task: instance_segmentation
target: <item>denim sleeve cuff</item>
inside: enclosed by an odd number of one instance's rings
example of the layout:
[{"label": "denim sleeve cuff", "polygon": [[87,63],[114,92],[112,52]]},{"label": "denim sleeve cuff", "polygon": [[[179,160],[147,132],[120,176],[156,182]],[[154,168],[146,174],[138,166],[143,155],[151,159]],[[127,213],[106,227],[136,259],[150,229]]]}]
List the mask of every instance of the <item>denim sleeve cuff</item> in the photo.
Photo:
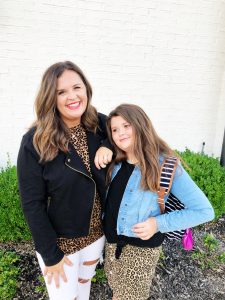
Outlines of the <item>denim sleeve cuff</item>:
[{"label": "denim sleeve cuff", "polygon": [[159,215],[155,217],[156,219],[158,231],[161,231],[159,232],[163,233],[167,232],[166,225],[165,216],[163,215]]}]

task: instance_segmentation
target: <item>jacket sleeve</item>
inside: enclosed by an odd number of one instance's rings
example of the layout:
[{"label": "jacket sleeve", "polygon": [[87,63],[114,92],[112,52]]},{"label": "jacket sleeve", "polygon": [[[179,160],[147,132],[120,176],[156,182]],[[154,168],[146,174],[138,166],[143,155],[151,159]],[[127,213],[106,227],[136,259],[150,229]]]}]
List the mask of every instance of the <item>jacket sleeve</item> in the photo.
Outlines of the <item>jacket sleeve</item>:
[{"label": "jacket sleeve", "polygon": [[108,148],[113,151],[114,151],[114,149],[108,138],[107,134],[106,123],[107,116],[101,113],[98,113],[99,123],[100,131],[101,129],[100,135],[101,133],[102,139],[101,146],[107,147]]},{"label": "jacket sleeve", "polygon": [[18,180],[21,199],[21,203],[24,214],[32,234],[36,250],[40,253],[46,265],[49,266],[56,264],[63,258],[64,254],[57,246],[57,237],[47,215],[47,196],[46,183],[43,177],[44,166],[38,162],[39,158],[33,146],[32,139],[30,136],[25,135],[22,140],[18,156],[17,165]]},{"label": "jacket sleeve", "polygon": [[201,190],[195,183],[181,165],[178,165],[176,170],[171,189],[171,193],[175,196],[185,205],[185,209],[179,211],[179,210],[174,211],[167,214],[163,214],[156,217],[157,222],[158,230],[163,233],[172,231],[185,229],[196,226],[203,223],[210,221],[214,218],[214,211],[209,201],[205,195]]}]

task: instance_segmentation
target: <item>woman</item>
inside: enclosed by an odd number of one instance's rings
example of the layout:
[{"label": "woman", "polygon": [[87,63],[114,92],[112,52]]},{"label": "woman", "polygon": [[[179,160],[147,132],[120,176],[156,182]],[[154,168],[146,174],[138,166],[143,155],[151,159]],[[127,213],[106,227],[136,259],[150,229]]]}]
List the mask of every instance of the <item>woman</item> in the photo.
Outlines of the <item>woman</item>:
[{"label": "woman", "polygon": [[91,104],[92,89],[82,70],[72,62],[67,61],[57,63],[49,67],[44,74],[35,104],[37,118],[31,129],[23,136],[18,157],[18,176],[22,207],[33,237],[39,263],[45,279],[50,299],[55,300],[89,299],[91,279],[95,273],[95,267],[102,253],[104,242],[104,238],[101,223],[101,209],[105,195],[105,172],[104,167],[111,161],[112,153],[106,139],[105,116],[97,112]]},{"label": "woman", "polygon": [[213,219],[214,213],[211,205],[206,197],[182,167],[178,165],[172,184],[171,193],[184,203],[185,209],[167,214],[160,214],[160,209],[157,192],[159,188],[161,163],[164,159],[176,155],[156,133],[149,118],[141,108],[135,105],[123,104],[111,112],[107,121],[109,138],[115,147],[116,156],[109,169],[109,176],[111,180],[107,195],[104,218],[104,229],[107,241],[106,248],[105,268],[109,284],[113,291],[113,300],[148,300],[151,283],[160,253],[160,246],[163,241],[163,233],[184,229],[195,226]]}]

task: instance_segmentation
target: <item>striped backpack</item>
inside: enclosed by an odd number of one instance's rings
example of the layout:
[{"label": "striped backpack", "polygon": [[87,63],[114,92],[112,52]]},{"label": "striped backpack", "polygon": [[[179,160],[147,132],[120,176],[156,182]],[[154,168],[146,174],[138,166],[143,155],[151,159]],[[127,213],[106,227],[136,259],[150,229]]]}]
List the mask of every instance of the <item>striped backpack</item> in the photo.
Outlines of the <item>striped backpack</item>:
[{"label": "striped backpack", "polygon": [[[161,214],[165,213],[169,213],[176,210],[181,210],[185,208],[184,204],[170,192],[173,180],[174,175],[178,164],[178,157],[169,157],[165,158],[161,166],[160,181],[160,188],[158,192],[158,203],[160,207]],[[171,239],[182,240],[182,243],[185,250],[192,250],[194,245],[192,234],[192,228],[187,228],[189,229],[184,230],[169,232],[165,234],[166,238]],[[166,204],[164,199],[167,194],[168,198]]]}]

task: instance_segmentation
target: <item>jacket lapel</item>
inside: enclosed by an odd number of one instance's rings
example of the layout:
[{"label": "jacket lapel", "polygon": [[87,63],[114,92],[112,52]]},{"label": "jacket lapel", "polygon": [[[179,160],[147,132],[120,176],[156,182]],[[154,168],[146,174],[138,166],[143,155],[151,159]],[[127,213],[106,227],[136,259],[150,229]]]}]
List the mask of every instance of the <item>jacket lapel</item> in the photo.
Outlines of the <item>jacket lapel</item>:
[{"label": "jacket lapel", "polygon": [[69,152],[66,156],[66,164],[73,169],[75,169],[75,170],[85,174],[86,175],[90,177],[90,175],[86,167],[81,158],[78,154],[76,150],[74,149],[73,145],[69,143]]},{"label": "jacket lapel", "polygon": [[[102,167],[99,171],[94,164],[94,160],[96,152],[101,145],[101,137],[97,134],[95,134],[92,132],[87,131],[87,142],[89,154],[90,165],[92,174],[100,190],[101,188],[105,190],[105,177],[106,169],[102,169]],[[71,168],[86,175],[86,176],[90,177],[90,175],[80,156],[78,154],[71,143],[69,143],[69,152],[66,156],[66,161],[65,163]]]}]

